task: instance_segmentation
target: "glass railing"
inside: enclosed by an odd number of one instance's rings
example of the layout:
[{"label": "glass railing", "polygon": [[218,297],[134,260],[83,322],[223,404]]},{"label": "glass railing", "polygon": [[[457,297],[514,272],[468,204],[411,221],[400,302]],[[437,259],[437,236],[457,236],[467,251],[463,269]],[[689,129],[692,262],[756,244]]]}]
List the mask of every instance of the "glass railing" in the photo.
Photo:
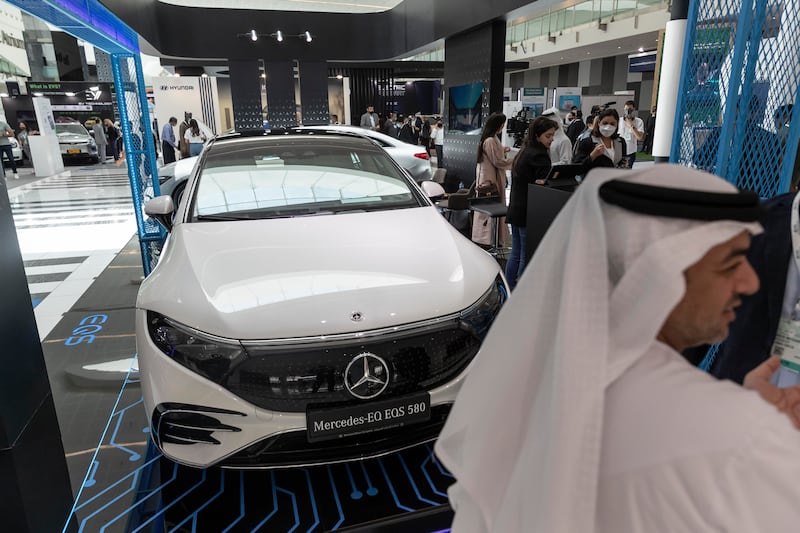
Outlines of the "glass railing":
[{"label": "glass railing", "polygon": [[564,8],[548,9],[546,14],[518,23],[509,26],[506,33],[506,44],[510,44],[560,32],[595,21],[600,22],[608,22],[612,19],[626,18],[644,12],[665,8],[669,6],[669,0],[586,0]]}]

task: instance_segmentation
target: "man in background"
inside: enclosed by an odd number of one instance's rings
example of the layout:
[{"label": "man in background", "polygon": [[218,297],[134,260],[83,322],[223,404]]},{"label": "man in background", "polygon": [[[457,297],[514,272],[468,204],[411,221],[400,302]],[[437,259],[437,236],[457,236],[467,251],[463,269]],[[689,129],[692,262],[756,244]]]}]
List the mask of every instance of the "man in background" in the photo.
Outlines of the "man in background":
[{"label": "man in background", "polygon": [[176,150],[176,141],[173,128],[177,125],[177,117],[170,117],[168,123],[164,125],[161,136],[162,142],[163,163],[168,164],[176,161],[175,148]]},{"label": "man in background", "polygon": [[379,125],[379,118],[378,114],[374,112],[374,107],[371,103],[367,108],[366,112],[361,116],[360,123],[360,127],[373,130],[374,131],[378,131]]},{"label": "man in background", "polygon": [[644,123],[637,115],[635,103],[632,99],[625,102],[621,123],[619,126],[619,135],[625,141],[627,168],[632,168],[636,158],[636,154],[638,150],[638,141],[643,139],[644,135]]},{"label": "man in background", "polygon": [[192,112],[184,112],[184,120],[181,124],[179,130],[179,135],[178,139],[181,158],[189,157],[190,155],[189,143],[185,139],[185,134],[186,130],[190,128],[190,123],[192,119]]},{"label": "man in background", "polygon": [[95,142],[97,146],[99,163],[106,164],[108,140],[105,129],[102,122],[102,119],[98,118],[92,125],[92,131]]},{"label": "man in background", "polygon": [[0,165],[3,169],[3,176],[6,177],[5,172],[5,167],[2,162],[4,156],[9,160],[9,164],[12,170],[12,175],[14,179],[19,179],[16,163],[14,158],[10,139],[14,137],[14,130],[4,121],[0,119]]}]

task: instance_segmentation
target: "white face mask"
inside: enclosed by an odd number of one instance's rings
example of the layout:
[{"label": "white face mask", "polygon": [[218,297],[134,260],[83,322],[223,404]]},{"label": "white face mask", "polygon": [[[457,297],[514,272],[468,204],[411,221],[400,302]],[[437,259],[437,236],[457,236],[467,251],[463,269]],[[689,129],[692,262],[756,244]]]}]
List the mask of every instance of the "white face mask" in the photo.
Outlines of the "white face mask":
[{"label": "white face mask", "polygon": [[613,135],[616,131],[616,127],[612,125],[603,125],[599,127],[599,129],[600,133],[605,137],[609,137]]}]

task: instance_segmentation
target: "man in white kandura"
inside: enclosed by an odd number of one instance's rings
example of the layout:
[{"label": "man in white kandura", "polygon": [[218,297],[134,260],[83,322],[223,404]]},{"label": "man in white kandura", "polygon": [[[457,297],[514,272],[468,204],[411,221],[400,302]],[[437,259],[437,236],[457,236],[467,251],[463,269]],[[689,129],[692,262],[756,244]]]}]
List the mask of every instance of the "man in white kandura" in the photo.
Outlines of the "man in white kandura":
[{"label": "man in white kandura", "polygon": [[732,532],[797,533],[800,523],[800,435],[790,419],[797,397],[797,389],[776,389],[767,381],[775,361],[753,370],[748,383],[758,392],[710,376],[690,364],[679,353],[687,347],[724,339],[742,297],[758,290],[758,280],[745,257],[751,236],[760,232],[758,200],[714,176],[684,167],[657,165],[642,171],[593,169],[553,223],[512,296],[492,326],[436,445],[436,453],[458,480],[448,493],[456,513],[452,533],[678,533]]}]

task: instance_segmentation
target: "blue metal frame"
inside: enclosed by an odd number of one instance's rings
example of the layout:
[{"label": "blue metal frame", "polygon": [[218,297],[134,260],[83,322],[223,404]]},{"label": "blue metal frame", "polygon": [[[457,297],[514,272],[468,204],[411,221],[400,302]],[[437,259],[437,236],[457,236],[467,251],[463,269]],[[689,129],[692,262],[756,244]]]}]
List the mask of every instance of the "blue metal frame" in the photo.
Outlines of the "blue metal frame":
[{"label": "blue metal frame", "polygon": [[[8,3],[69,33],[111,54],[113,72],[128,172],[130,181],[145,276],[150,273],[153,263],[153,248],[159,249],[166,237],[166,231],[151,220],[145,220],[143,216],[142,203],[143,192],[151,178],[154,197],[160,193],[156,161],[156,152],[152,136],[141,62],[138,44],[138,35],[97,0],[8,0]],[[126,88],[137,94],[141,111],[137,117],[130,117],[125,98]],[[131,131],[131,118],[137,122],[141,121],[142,146],[137,148],[133,143],[133,135],[137,134]],[[121,70],[121,64],[130,61],[134,61],[134,73]],[[138,165],[139,161],[144,161],[144,166]],[[143,178],[141,169],[145,170]]]},{"label": "blue metal frame", "polygon": [[5,0],[19,9],[62,29],[74,36],[110,53],[139,53],[138,35],[97,0]]},{"label": "blue metal frame", "polygon": [[[749,103],[752,99],[752,78],[754,74],[761,39],[751,39],[755,28],[760,29],[763,24],[763,12],[760,25],[757,13],[754,21],[753,14],[752,0],[743,0],[739,17],[736,28],[736,34],[730,81],[726,98],[726,107],[723,123],[730,124],[747,125],[749,120]],[[742,150],[734,150],[731,155],[731,146],[742,147],[746,141],[747,126],[736,128],[722,128],[719,149],[717,156],[717,174],[736,185],[735,178],[738,174],[742,156]],[[739,73],[746,69],[744,76],[744,84],[740,87],[741,77]],[[729,136],[733,135],[733,146],[729,141]],[[766,4],[763,0],[759,0],[763,8]],[[737,101],[737,107],[730,104]],[[749,50],[746,55],[743,50]]]},{"label": "blue metal frame", "polygon": [[[151,272],[153,264],[150,243],[163,243],[166,236],[164,229],[152,222],[148,223],[143,216],[143,192],[148,182],[148,170],[151,178],[154,196],[159,196],[160,190],[156,162],[155,149],[152,137],[146,95],[143,84],[143,76],[140,56],[136,54],[114,54],[111,57],[125,154],[125,159],[131,187],[145,277]],[[133,141],[138,132],[132,129],[134,117],[130,117],[125,99],[125,92],[136,92],[139,101],[140,115],[136,120],[142,133],[143,147],[137,147]],[[129,73],[130,61],[134,62],[135,79],[129,79],[124,75]],[[144,167],[145,177],[141,172]],[[144,165],[138,165],[142,160]]]}]

